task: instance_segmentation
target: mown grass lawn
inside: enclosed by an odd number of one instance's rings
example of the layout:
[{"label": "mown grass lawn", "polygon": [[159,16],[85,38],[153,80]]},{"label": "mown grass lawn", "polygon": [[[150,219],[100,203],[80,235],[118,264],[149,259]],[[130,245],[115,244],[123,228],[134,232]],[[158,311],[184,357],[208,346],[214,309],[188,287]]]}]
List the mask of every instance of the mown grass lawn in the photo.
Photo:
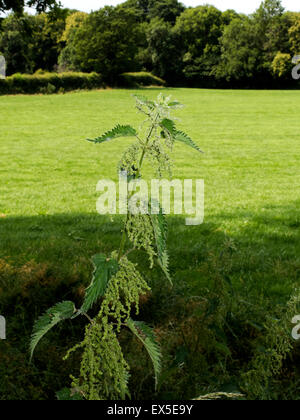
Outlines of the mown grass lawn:
[{"label": "mown grass lawn", "polygon": [[[272,315],[276,305],[285,305],[300,281],[300,144],[297,128],[299,124],[299,91],[232,91],[185,89],[165,89],[164,93],[169,94],[184,104],[185,108],[177,112],[178,126],[188,132],[206,154],[199,155],[179,144],[174,153],[174,178],[200,178],[205,180],[205,223],[197,227],[186,227],[183,219],[171,217],[169,239],[172,272],[175,284],[172,291],[163,283],[159,270],[147,271],[154,290],[153,297],[144,304],[143,315],[156,326],[166,349],[165,381],[158,394],[154,394],[151,366],[135,366],[132,386],[134,398],[191,398],[206,392],[239,388],[240,373],[247,371],[266,316]],[[118,123],[138,126],[142,121],[134,109],[133,90],[106,90],[48,96],[22,96],[0,97],[1,114],[0,124],[0,312],[8,320],[8,340],[0,343],[0,398],[52,398],[55,391],[67,384],[72,362],[64,364],[60,361],[66,347],[80,338],[80,329],[72,325],[49,336],[41,346],[34,366],[28,366],[26,351],[33,319],[58,300],[82,298],[82,284],[89,284],[91,269],[90,256],[100,251],[110,251],[118,247],[120,222],[117,217],[114,223],[96,214],[96,183],[103,178],[117,179],[116,166],[122,152],[131,141],[123,140],[97,146],[84,141],[88,137],[95,137]],[[204,310],[201,301],[210,301],[210,316],[221,316],[223,310],[229,321],[214,330],[218,350],[209,346],[209,334],[205,335],[200,326]],[[290,373],[274,381],[286,391],[286,380],[293,390],[300,382],[300,374],[289,366],[284,368]],[[137,358],[125,337],[129,360]],[[160,92],[155,89],[148,89],[143,93],[153,98]],[[137,254],[136,259],[147,268],[144,260]],[[274,399],[277,394],[272,387]]]}]

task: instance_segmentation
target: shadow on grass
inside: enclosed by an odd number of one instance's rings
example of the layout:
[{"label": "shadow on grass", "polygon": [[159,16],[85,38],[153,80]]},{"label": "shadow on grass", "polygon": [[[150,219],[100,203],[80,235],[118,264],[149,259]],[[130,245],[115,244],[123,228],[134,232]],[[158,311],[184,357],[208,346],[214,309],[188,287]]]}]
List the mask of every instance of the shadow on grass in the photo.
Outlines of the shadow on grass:
[{"label": "shadow on grass", "polygon": [[[284,299],[299,280],[300,260],[300,200],[282,206],[267,205],[256,214],[245,210],[238,210],[209,217],[202,226],[186,226],[182,217],[169,217],[169,246],[171,269],[176,287],[182,285],[196,294],[200,288],[209,286],[209,280],[215,271],[207,265],[210,257],[214,256],[216,264],[224,264],[224,254],[228,260],[222,269],[230,281],[238,287],[241,282],[254,287],[260,293]],[[57,283],[89,284],[92,267],[89,258],[96,253],[102,252],[108,254],[119,247],[122,218],[118,216],[113,219],[95,214],[60,214],[50,216],[8,217],[0,219],[0,261],[2,261],[2,271],[0,265],[0,306],[1,304],[1,291],[6,294],[10,286],[16,293],[23,280],[18,281],[18,269],[30,272],[30,266],[43,266],[48,277],[55,278]],[[142,265],[142,269],[159,289],[161,275],[159,270],[149,271],[146,259],[141,254],[133,255],[136,261]],[[5,262],[15,275],[4,274]]]},{"label": "shadow on grass", "polygon": [[[78,366],[77,356],[65,364],[60,361],[66,349],[77,342],[82,335],[85,322],[69,323],[49,335],[39,349],[36,365],[29,367],[27,356],[28,342],[33,321],[50,306],[61,300],[73,300],[78,306],[82,302],[84,287],[90,283],[92,267],[90,261],[91,255],[100,252],[109,253],[118,248],[123,220],[116,216],[113,224],[109,218],[93,214],[61,214],[52,216],[8,217],[0,219],[0,313],[8,319],[8,340],[0,343],[0,390],[1,398],[33,399],[54,398],[54,392],[68,383],[68,376],[74,365]],[[191,319],[191,297],[201,299],[212,291],[217,295],[221,282],[228,286],[231,298],[250,305],[259,304],[263,313],[271,313],[275,304],[285,304],[294,289],[300,282],[300,200],[282,206],[267,206],[256,213],[243,210],[238,210],[209,217],[202,226],[186,227],[183,218],[170,217],[169,242],[171,269],[174,281],[173,290],[168,286],[159,269],[149,270],[146,257],[137,252],[132,258],[138,263],[153,287],[153,296],[142,305],[141,318],[160,327],[166,336],[166,346],[177,348],[172,357],[180,362],[188,346],[177,341],[178,330],[170,331],[170,324],[186,325],[187,319]],[[192,372],[200,361],[201,348],[189,365],[190,385],[179,381],[176,387],[171,378],[169,387],[175,389],[173,394],[162,391],[161,398],[191,397],[197,388],[201,375],[194,377]],[[141,371],[139,378],[144,385],[133,384],[135,398],[154,396],[151,375],[145,379]],[[257,323],[257,312],[249,310],[247,314],[251,322]],[[199,330],[197,322],[189,326],[192,331]],[[238,321],[235,334],[244,334],[238,332],[243,321]],[[206,366],[203,371],[208,375]]]}]

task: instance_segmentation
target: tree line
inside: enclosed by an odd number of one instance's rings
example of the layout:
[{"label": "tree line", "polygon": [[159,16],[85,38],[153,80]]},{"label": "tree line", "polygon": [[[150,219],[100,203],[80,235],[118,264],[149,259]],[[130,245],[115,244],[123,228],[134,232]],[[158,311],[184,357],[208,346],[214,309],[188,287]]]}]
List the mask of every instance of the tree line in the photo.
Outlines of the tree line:
[{"label": "tree line", "polygon": [[[0,21],[0,53],[5,56],[7,63],[7,73],[33,73],[40,69],[47,71],[76,71],[101,73],[107,84],[116,85],[120,74],[127,72],[149,71],[167,81],[168,85],[179,86],[222,87],[255,87],[262,88],[295,86],[295,81],[291,78],[292,60],[300,51],[300,12],[285,12],[280,0],[264,0],[256,11],[250,15],[240,14],[231,9],[223,12],[210,5],[187,8],[177,0],[128,0],[115,7],[107,6],[90,14],[55,6],[52,0],[43,2],[33,1],[39,13],[31,15],[22,12],[17,8]],[[0,0],[0,9],[4,2]]]}]

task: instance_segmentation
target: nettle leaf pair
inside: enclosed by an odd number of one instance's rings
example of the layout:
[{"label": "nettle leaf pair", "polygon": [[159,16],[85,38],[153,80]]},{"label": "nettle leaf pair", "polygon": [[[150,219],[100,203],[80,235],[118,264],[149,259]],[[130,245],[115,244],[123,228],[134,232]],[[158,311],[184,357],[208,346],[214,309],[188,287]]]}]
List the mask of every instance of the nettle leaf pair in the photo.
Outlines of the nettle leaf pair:
[{"label": "nettle leaf pair", "polygon": [[[166,133],[175,141],[182,142],[200,152],[202,152],[199,148],[188,135],[181,131],[177,130],[174,122],[168,118],[164,118],[156,124],[162,129],[161,135],[164,139]],[[88,139],[88,141],[99,144],[105,142],[118,138],[123,137],[137,137],[138,135],[137,131],[132,127],[128,125],[117,125],[115,128],[99,137],[92,139]],[[139,104],[148,108],[149,113],[145,113],[150,116],[152,111],[156,109],[155,102],[150,101],[146,98],[140,95],[135,95],[136,100]],[[165,105],[170,109],[175,109],[180,107],[180,103],[176,101],[170,101]]]},{"label": "nettle leaf pair", "polygon": [[[169,259],[167,249],[167,223],[162,207],[157,202],[159,210],[158,214],[151,214],[150,207],[148,214],[128,214],[124,223],[119,249],[108,256],[101,254],[92,257],[94,268],[91,284],[87,287],[83,303],[80,309],[76,309],[72,302],[62,302],[51,308],[35,322],[31,342],[31,358],[37,345],[44,335],[60,322],[66,320],[71,320],[79,316],[85,316],[89,322],[86,328],[84,340],[68,352],[67,356],[74,351],[82,349],[82,359],[79,378],[74,378],[70,389],[58,393],[59,399],[84,399],[93,400],[124,398],[129,395],[128,386],[129,368],[118,343],[118,335],[122,328],[127,328],[144,346],[153,362],[156,386],[161,372],[162,357],[160,348],[153,329],[140,320],[136,321],[131,318],[133,312],[139,313],[139,299],[142,294],[149,293],[150,289],[135,265],[127,257],[133,250],[143,250],[147,252],[152,265],[155,258],[169,282],[172,283],[169,271]],[[142,135],[130,125],[119,125],[101,136],[89,141],[99,144],[123,137],[134,137],[136,141],[125,153],[119,165],[129,178],[141,178],[143,162],[147,159],[154,160],[160,173],[165,166],[165,161],[169,159],[168,151],[177,142],[183,143],[200,152],[199,148],[188,135],[178,130],[171,116],[171,112],[182,105],[160,94],[156,100],[152,101],[140,95],[135,95],[137,109],[147,117]],[[88,313],[94,305],[99,305],[99,314],[91,320]],[[130,168],[130,174],[126,169]]]}]

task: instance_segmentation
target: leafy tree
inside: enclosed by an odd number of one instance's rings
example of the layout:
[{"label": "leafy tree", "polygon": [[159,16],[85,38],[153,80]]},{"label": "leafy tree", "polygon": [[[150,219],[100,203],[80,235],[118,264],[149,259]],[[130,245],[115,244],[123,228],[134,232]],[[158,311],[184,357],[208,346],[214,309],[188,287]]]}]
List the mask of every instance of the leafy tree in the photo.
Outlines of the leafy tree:
[{"label": "leafy tree", "polygon": [[34,17],[34,24],[32,38],[32,52],[34,64],[34,70],[41,69],[51,71],[57,66],[59,56],[63,48],[64,44],[62,38],[65,29],[66,17],[67,11],[66,14],[58,16],[56,19],[49,15],[44,13]]},{"label": "leafy tree", "polygon": [[142,21],[149,21],[153,19],[158,18],[170,23],[174,24],[178,16],[185,10],[185,6],[177,0],[129,0],[123,4],[125,7],[130,8],[136,11]]},{"label": "leafy tree", "polygon": [[[39,68],[47,70],[59,69],[66,70],[96,71],[102,74],[108,84],[116,84],[120,73],[141,70],[153,72],[173,85],[182,84],[208,86],[215,86],[225,80],[244,86],[251,84],[266,87],[270,81],[277,79],[283,80],[282,74],[287,74],[287,55],[298,55],[300,42],[300,13],[285,12],[280,0],[264,0],[256,12],[249,16],[240,15],[233,10],[221,11],[209,5],[186,9],[178,0],[129,0],[116,7],[106,7],[89,15],[82,12],[59,8],[53,0],[31,0],[31,4],[36,6],[38,11],[48,6],[50,13],[33,16],[15,14],[11,17],[0,20],[0,51],[8,60],[8,74],[15,72],[31,72]],[[0,0],[0,9],[9,8],[14,9],[19,5],[29,4],[29,0]]]},{"label": "leafy tree", "polygon": [[131,9],[131,12],[135,13],[138,21],[140,22],[144,22],[149,21],[149,0],[128,0],[121,5],[121,6],[127,9]]},{"label": "leafy tree", "polygon": [[262,27],[264,26],[265,29],[268,29],[269,24],[275,19],[283,15],[284,11],[281,0],[264,0],[261,4],[260,6],[254,14],[255,19],[261,23]]},{"label": "leafy tree", "polygon": [[25,5],[27,7],[35,7],[38,13],[44,12],[49,9],[52,10],[56,9],[58,7],[58,3],[54,0],[0,0],[0,12],[12,11],[18,13],[22,13],[24,9]]},{"label": "leafy tree", "polygon": [[32,55],[32,38],[34,17],[26,14],[19,18],[12,14],[5,19],[2,24],[2,30],[0,34],[0,52],[5,56],[7,64],[7,74],[10,75],[17,72],[30,73],[34,70],[34,63]]},{"label": "leafy tree", "polygon": [[223,27],[230,24],[232,20],[239,17],[240,16],[235,10],[229,9],[225,11],[224,11],[222,15]]},{"label": "leafy tree", "polygon": [[291,70],[293,65],[292,62],[292,58],[290,54],[278,52],[275,57],[272,63],[272,68],[274,75],[280,78],[289,78],[290,80],[291,74]]},{"label": "leafy tree", "polygon": [[176,20],[181,14],[185,10],[185,6],[177,0],[149,0],[149,18],[151,19],[158,18],[163,20],[166,22],[170,22],[171,24],[175,24]]},{"label": "leafy tree", "polygon": [[224,30],[221,40],[221,61],[215,69],[215,73],[217,77],[229,80],[239,80],[254,77],[257,71],[258,63],[259,49],[257,43],[256,29],[253,24],[253,19],[247,16],[241,16],[241,17],[233,19],[229,25]]},{"label": "leafy tree", "polygon": [[206,5],[185,10],[178,18],[174,29],[182,41],[182,51],[183,71],[186,77],[191,81],[196,82],[206,77],[211,77],[212,68],[219,62],[220,50],[219,39],[222,34],[222,12],[213,6]]},{"label": "leafy tree", "polygon": [[181,40],[179,39],[178,35],[170,23],[158,18],[152,20],[147,28],[147,32],[146,34],[148,47],[146,51],[147,55],[151,64],[151,71],[158,76],[168,81],[169,84],[175,84],[182,80],[182,63],[178,58],[178,51],[180,51]]},{"label": "leafy tree", "polygon": [[42,69],[52,71],[57,64],[58,57],[64,45],[61,38],[65,28],[65,20],[69,12],[67,9],[61,9],[59,14],[51,15],[43,13],[35,16],[24,14],[20,16],[16,14],[12,14],[3,20],[2,29],[0,33],[0,51],[5,57],[8,65],[7,72],[9,74],[18,72],[31,73],[38,69]]},{"label": "leafy tree", "polygon": [[258,43],[261,53],[261,58],[260,63],[261,69],[271,70],[272,62],[275,56],[278,51],[286,51],[288,47],[287,17],[284,13],[284,8],[283,8],[280,0],[264,0],[253,16],[253,23],[256,28],[257,43]]},{"label": "leafy tree", "polygon": [[86,18],[88,15],[87,13],[79,11],[75,11],[75,12],[70,14],[67,18],[65,24],[65,29],[62,36],[61,40],[67,42],[71,38],[74,31],[81,26],[83,22]]},{"label": "leafy tree", "polygon": [[252,84],[267,86],[272,80],[273,76],[278,73],[274,72],[274,60],[278,51],[288,53],[288,34],[289,20],[288,15],[283,13],[284,11],[280,1],[276,0],[266,0],[261,3],[259,8],[253,15],[240,17],[232,20],[230,24],[224,29],[223,34],[220,40],[222,54],[220,64],[216,67],[215,72],[216,76],[230,80],[240,80],[252,79]]},{"label": "leafy tree", "polygon": [[75,62],[76,60],[76,52],[74,40],[76,33],[82,25],[85,20],[88,16],[88,14],[81,12],[75,12],[68,16],[63,34],[62,33],[61,41],[65,43],[65,46],[62,51],[58,59],[59,70],[76,70]]},{"label": "leafy tree", "polygon": [[105,79],[108,83],[115,83],[118,75],[124,72],[137,70],[138,66],[135,57],[137,53],[140,40],[140,32],[135,13],[130,10],[123,7],[110,7],[108,6],[98,11],[91,13],[82,23],[71,40],[73,54],[71,58],[73,68],[83,71],[95,71],[102,74]]},{"label": "leafy tree", "polygon": [[300,53],[300,13],[290,13],[289,16],[291,24],[291,25],[288,30],[290,51],[291,51],[293,55],[299,55]]}]

